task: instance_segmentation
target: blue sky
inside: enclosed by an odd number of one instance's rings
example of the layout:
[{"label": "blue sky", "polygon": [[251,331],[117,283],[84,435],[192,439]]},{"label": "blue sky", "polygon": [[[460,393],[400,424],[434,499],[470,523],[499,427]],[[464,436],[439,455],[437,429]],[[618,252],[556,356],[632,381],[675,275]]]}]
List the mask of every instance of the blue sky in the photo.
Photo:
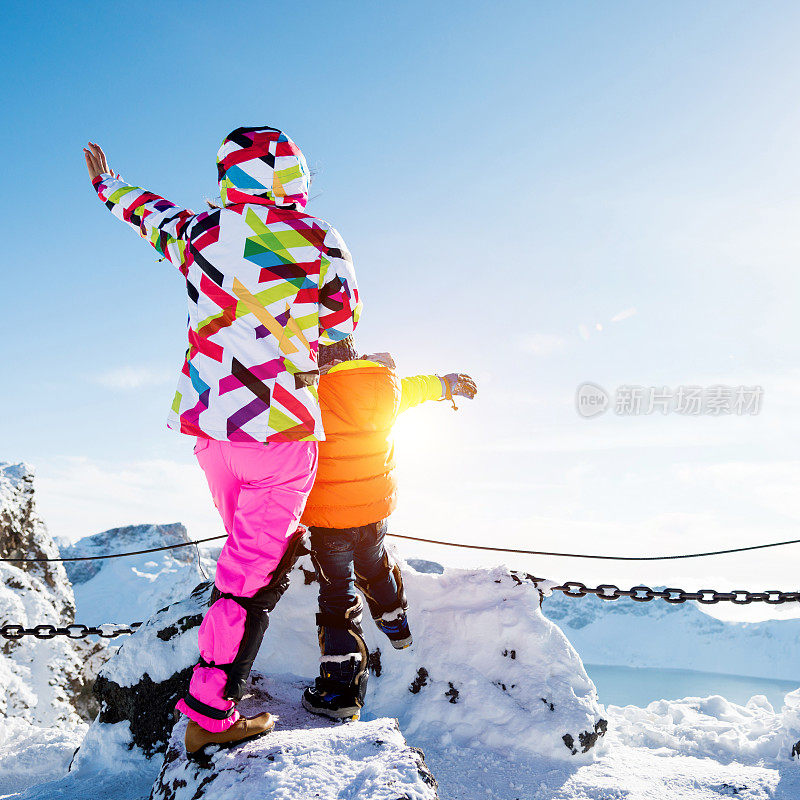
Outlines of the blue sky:
[{"label": "blue sky", "polygon": [[[442,405],[410,411],[397,430],[404,484],[395,526],[411,534],[521,547],[626,552],[673,552],[697,545],[722,546],[794,536],[800,518],[797,404],[800,380],[797,322],[800,193],[799,8],[794,2],[567,2],[350,4],[162,3],[147,9],[91,1],[75,6],[7,2],[1,40],[7,54],[2,128],[7,184],[0,201],[4,230],[0,459],[28,461],[38,468],[42,512],[54,533],[72,538],[130,522],[184,520],[197,537],[220,529],[187,439],[164,428],[184,346],[185,303],[180,277],[98,203],[89,185],[80,150],[88,138],[100,142],[122,177],[195,209],[216,193],[214,154],[223,135],[241,124],[281,126],[301,145],[316,173],[309,210],[335,224],[352,250],[365,304],[360,347],[393,351],[402,373],[470,371],[480,383],[479,400],[455,414]],[[604,385],[763,385],[765,406],[758,418],[578,417],[574,389],[585,380]],[[540,558],[524,565],[559,578],[739,583],[791,582],[790,553],[763,557],[632,569]]]}]

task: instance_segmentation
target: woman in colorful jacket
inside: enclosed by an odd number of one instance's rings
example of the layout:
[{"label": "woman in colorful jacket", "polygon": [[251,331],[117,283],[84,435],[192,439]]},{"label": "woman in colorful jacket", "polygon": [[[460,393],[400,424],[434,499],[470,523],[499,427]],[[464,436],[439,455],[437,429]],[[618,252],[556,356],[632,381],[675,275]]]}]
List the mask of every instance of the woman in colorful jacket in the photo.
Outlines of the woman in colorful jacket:
[{"label": "woman in colorful jacket", "polygon": [[337,719],[357,717],[364,703],[368,676],[368,653],[361,628],[362,606],[356,587],[363,593],[376,625],[398,650],[413,643],[406,615],[407,603],[398,564],[391,562],[383,544],[388,520],[398,501],[392,428],[400,412],[429,400],[452,400],[454,394],[473,399],[477,387],[468,375],[452,373],[445,376],[427,375],[398,379],[389,353],[359,357],[350,336],[337,344],[320,347],[319,360],[321,375],[319,395],[327,441],[321,443],[319,469],[301,521],[310,528],[312,552],[320,584],[317,624],[321,656],[320,675],[313,686],[305,690],[302,701],[307,711]]},{"label": "woman in colorful jacket", "polygon": [[199,629],[199,657],[187,693],[175,707],[191,718],[186,731],[186,750],[193,754],[209,744],[231,744],[264,733],[275,725],[269,712],[247,719],[235,709],[268,624],[268,616],[286,587],[299,540],[297,526],[316,473],[318,442],[324,438],[316,387],[318,346],[332,344],[354,332],[361,309],[351,258],[336,229],[303,211],[308,200],[309,172],[303,154],[289,137],[275,128],[264,126],[237,129],[224,139],[216,157],[222,205],[195,215],[148,191],[131,186],[110,171],[103,150],[92,142],[83,151],[96,194],[113,214],[130,225],[180,271],[186,285],[189,314],[187,352],[167,426],[196,438],[195,452],[228,535],[218,561],[211,604]]}]

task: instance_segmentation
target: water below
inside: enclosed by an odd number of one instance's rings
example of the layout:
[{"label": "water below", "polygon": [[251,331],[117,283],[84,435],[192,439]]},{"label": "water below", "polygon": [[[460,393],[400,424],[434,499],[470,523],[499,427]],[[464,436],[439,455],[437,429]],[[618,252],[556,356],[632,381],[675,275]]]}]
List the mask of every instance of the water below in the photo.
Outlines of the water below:
[{"label": "water below", "polygon": [[743,705],[754,695],[765,695],[777,712],[782,707],[785,694],[800,687],[800,682],[674,669],[639,668],[585,664],[587,672],[597,688],[601,703],[621,706],[628,705],[644,706],[658,699],[675,700],[691,696],[701,696],[720,695],[735,703]]}]

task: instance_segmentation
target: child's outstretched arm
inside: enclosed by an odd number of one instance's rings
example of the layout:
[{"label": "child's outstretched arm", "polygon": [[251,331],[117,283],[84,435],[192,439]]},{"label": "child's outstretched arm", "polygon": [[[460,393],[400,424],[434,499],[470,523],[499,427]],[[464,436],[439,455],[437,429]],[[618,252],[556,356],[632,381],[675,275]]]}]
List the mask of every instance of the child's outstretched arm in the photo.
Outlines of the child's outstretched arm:
[{"label": "child's outstretched arm", "polygon": [[336,229],[329,227],[320,246],[321,255],[319,289],[319,343],[325,345],[331,345],[355,332],[362,309],[354,268],[350,254],[344,242]]},{"label": "child's outstretched arm", "polygon": [[443,377],[436,375],[420,375],[401,379],[401,401],[399,411],[401,413],[409,408],[431,400],[452,400],[454,394],[472,399],[477,391],[474,381],[466,374],[451,373]]},{"label": "child's outstretched arm", "polygon": [[96,143],[89,143],[84,152],[87,166],[92,183],[100,198],[116,217],[127,223],[149,241],[156,251],[185,273],[185,250],[188,240],[188,232],[191,222],[197,219],[191,210],[180,208],[161,197],[143,189],[127,184],[110,170],[103,150]]}]

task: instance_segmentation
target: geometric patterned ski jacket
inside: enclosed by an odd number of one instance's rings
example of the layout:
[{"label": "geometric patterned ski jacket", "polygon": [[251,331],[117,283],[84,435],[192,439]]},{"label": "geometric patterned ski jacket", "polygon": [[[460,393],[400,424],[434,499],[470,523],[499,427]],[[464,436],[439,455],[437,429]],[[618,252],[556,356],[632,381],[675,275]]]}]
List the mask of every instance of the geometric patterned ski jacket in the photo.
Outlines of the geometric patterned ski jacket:
[{"label": "geometric patterned ski jacket", "polygon": [[303,153],[284,133],[271,127],[239,128],[224,139],[217,158],[222,207],[195,214],[106,173],[92,181],[99,196],[115,216],[133,226],[164,257],[180,270],[186,282],[189,312],[188,331],[189,344],[167,427],[195,436],[240,442],[324,440],[316,385],[318,344],[332,344],[354,332],[361,310],[352,259],[338,232],[325,222],[303,212],[308,199],[309,173]]}]

